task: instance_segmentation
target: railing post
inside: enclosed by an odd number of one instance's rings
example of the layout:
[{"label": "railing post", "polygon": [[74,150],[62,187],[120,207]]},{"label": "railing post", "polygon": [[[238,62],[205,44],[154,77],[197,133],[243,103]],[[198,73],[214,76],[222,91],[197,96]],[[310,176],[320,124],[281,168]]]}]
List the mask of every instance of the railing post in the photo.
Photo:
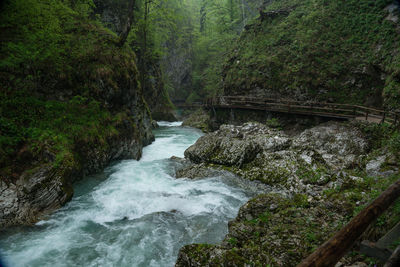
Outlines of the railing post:
[{"label": "railing post", "polygon": [[267,100],[264,100],[264,105],[265,117],[266,119],[268,114],[267,113]]},{"label": "railing post", "polygon": [[384,108],[384,111],[381,123],[384,123],[385,121],[386,116],[386,112]]},{"label": "railing post", "polygon": [[369,110],[367,108],[365,120],[368,120]]}]

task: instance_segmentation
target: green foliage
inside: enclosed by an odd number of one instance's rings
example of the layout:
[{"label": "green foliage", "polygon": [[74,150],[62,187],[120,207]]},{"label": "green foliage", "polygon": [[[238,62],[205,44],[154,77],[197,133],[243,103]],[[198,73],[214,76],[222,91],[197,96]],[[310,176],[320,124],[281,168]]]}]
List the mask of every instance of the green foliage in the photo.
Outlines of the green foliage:
[{"label": "green foliage", "polygon": [[[251,224],[256,225],[262,224],[266,224],[268,223],[271,216],[270,212],[269,211],[265,211],[256,218],[249,221],[247,221]],[[255,236],[259,236],[260,233],[259,232],[255,232],[254,234]]]},{"label": "green foliage", "polygon": [[[397,73],[399,69],[398,48],[399,36],[393,23],[384,19],[387,15],[385,8],[392,0],[338,1],[314,0],[288,0],[286,1],[270,1],[264,11],[289,10],[289,15],[282,15],[258,20],[243,33],[238,43],[231,52],[223,67],[223,86],[225,94],[245,94],[249,90],[256,88],[261,88],[267,91],[284,94],[290,94],[295,91],[308,96],[327,100],[348,103],[368,103],[379,105],[382,92],[385,92],[385,102],[392,107],[399,106],[399,81]],[[390,73],[385,80],[381,80],[381,73]]]},{"label": "green foliage", "polygon": [[228,241],[231,245],[235,246],[237,243],[237,239],[233,237],[234,238],[230,238]]},{"label": "green foliage", "polygon": [[[115,45],[118,39],[116,35],[90,19],[91,10],[93,6],[92,0],[7,0],[2,7],[0,19],[0,37],[2,41],[0,48],[0,83],[2,87],[0,91],[0,170],[1,176],[21,171],[43,161],[48,161],[58,165],[67,160],[73,163],[78,143],[87,143],[102,149],[107,146],[106,139],[111,135],[115,134],[116,130],[113,126],[121,116],[113,116],[104,106],[104,88],[118,93],[120,84],[129,81],[131,89],[139,86],[136,82],[136,70],[134,54],[128,47],[119,48]],[[114,114],[125,107],[121,106]]]},{"label": "green foliage", "polygon": [[224,61],[228,54],[227,53],[235,42],[242,31],[248,19],[254,16],[255,12],[254,8],[250,8],[248,1],[229,1],[225,0],[211,1],[204,0],[199,3],[198,11],[201,15],[199,28],[194,33],[195,39],[193,45],[193,85],[192,89],[201,97],[212,96],[222,93],[222,78],[221,80],[223,65]]},{"label": "green foliage", "polygon": [[201,97],[199,95],[198,96],[196,92],[192,92],[188,97],[186,100],[186,103],[190,104],[198,101],[201,101]]},{"label": "green foliage", "polygon": [[398,155],[400,148],[400,133],[398,129],[394,129],[392,125],[384,123],[385,124],[368,123],[363,124],[359,124],[358,127],[363,133],[369,141],[372,150],[381,149],[379,148],[387,147],[394,155]]},{"label": "green foliage", "polygon": [[93,0],[63,0],[62,2],[64,3],[79,14],[80,15],[84,17],[88,17],[91,13],[93,9],[95,6]]},{"label": "green foliage", "polygon": [[[116,36],[87,18],[91,1],[83,0],[79,1],[43,0],[17,0],[5,2],[2,14],[8,14],[0,16],[0,27],[1,37],[5,44],[0,47],[0,81],[5,88],[12,88],[25,89],[29,91],[48,91],[52,90],[69,89],[78,94],[88,94],[89,89],[83,80],[89,77],[109,71],[103,66],[112,54],[120,52],[113,49],[116,40]],[[103,70],[98,70],[100,64]],[[70,5],[78,10],[71,9]]]},{"label": "green foliage", "polygon": [[385,140],[389,139],[389,138],[391,131],[389,125],[385,124],[367,123],[369,124],[364,124],[359,126],[359,128],[371,143],[372,149],[376,149],[382,147],[384,144]]},{"label": "green foliage", "polygon": [[278,119],[274,118],[270,119],[266,121],[266,125],[271,128],[275,128],[279,130],[283,129],[282,128],[282,127]]},{"label": "green foliage", "polygon": [[84,97],[78,96],[73,97],[70,101],[65,102],[55,101],[48,101],[32,96],[27,96],[27,92],[22,91],[9,94],[8,97],[2,97],[0,104],[0,112],[1,116],[0,125],[0,152],[2,161],[0,163],[3,168],[7,163],[6,160],[20,149],[22,145],[28,144],[28,148],[33,156],[39,156],[44,150],[49,150],[56,155],[55,165],[60,164],[66,156],[70,154],[77,140],[84,142],[96,142],[104,145],[106,142],[105,137],[116,132],[112,125],[112,118],[110,113],[102,108],[98,102]]},{"label": "green foliage", "polygon": [[399,132],[395,132],[391,137],[389,140],[389,147],[393,153],[399,153],[400,149],[400,134]]},{"label": "green foliage", "polygon": [[305,208],[310,206],[310,205],[307,199],[307,195],[303,194],[295,194],[293,197],[293,201],[296,205],[298,207],[303,207]]},{"label": "green foliage", "polygon": [[259,218],[259,221],[264,222],[262,223],[267,223],[269,221],[269,217],[271,216],[269,212],[267,211],[263,213],[259,216],[258,220]]},{"label": "green foliage", "polygon": [[[263,2],[259,0],[245,1],[219,0],[214,1],[206,0],[165,1],[161,0],[153,1],[142,0],[138,2],[137,21],[130,35],[130,42],[143,60],[148,63],[154,58],[163,57],[162,63],[168,91],[174,98],[183,99],[196,95],[202,98],[220,93],[222,65],[229,49],[240,33],[248,20],[257,14],[256,9]],[[184,79],[186,87],[179,87]],[[148,65],[142,62],[142,68]],[[180,73],[185,71],[189,73]]]}]

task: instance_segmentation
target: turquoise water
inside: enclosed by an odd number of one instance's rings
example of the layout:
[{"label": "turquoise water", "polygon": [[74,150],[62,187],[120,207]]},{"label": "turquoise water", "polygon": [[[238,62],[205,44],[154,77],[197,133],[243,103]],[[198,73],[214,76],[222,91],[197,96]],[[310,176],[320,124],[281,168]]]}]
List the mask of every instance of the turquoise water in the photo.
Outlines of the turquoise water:
[{"label": "turquoise water", "polygon": [[202,135],[197,129],[179,127],[180,123],[161,123],[162,127],[155,131],[156,141],[144,148],[141,161],[126,160],[115,163],[100,174],[86,178],[75,186],[75,194],[71,202],[45,220],[38,222],[35,226],[12,228],[0,234],[0,247],[1,255],[7,266],[174,266],[179,249],[184,245],[191,243],[216,243],[221,241],[227,232],[227,223],[236,216],[239,208],[248,198],[247,194],[241,189],[224,181],[223,177],[200,180],[177,179],[173,178],[173,163],[168,159],[172,156],[183,157],[184,150]]}]

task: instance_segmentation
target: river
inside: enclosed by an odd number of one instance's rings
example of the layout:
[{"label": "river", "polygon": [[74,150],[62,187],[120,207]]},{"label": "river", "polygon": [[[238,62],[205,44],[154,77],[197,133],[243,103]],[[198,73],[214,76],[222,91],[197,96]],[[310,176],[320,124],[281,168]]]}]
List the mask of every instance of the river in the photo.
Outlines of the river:
[{"label": "river", "polygon": [[202,134],[196,129],[180,127],[180,123],[160,123],[161,127],[155,130],[156,141],[144,148],[143,155],[140,161],[125,160],[112,164],[100,174],[88,177],[76,184],[74,197],[68,204],[44,220],[32,226],[11,228],[0,233],[0,255],[7,266],[171,266],[175,263],[179,250],[183,245],[191,243],[216,243],[221,241],[227,232],[227,222],[235,217],[240,207],[248,200],[249,196],[244,190],[228,182],[222,177],[199,180],[177,179],[173,177],[173,162],[168,159],[172,156],[183,157],[184,150],[196,141]]}]

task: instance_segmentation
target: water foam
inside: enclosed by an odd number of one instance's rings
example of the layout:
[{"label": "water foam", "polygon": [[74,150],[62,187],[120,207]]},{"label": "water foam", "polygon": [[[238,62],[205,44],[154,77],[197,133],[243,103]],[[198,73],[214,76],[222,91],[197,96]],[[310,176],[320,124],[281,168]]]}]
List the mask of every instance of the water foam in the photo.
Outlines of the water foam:
[{"label": "water foam", "polygon": [[217,177],[209,179],[192,181],[185,179],[175,179],[168,174],[169,163],[168,158],[174,155],[182,157],[185,149],[201,136],[200,132],[194,129],[179,127],[178,123],[162,123],[163,127],[156,131],[156,141],[144,149],[143,158],[139,161],[128,160],[122,161],[106,170],[107,179],[93,177],[79,183],[76,189],[77,193],[71,202],[54,214],[47,220],[40,222],[35,226],[22,229],[16,232],[6,232],[0,236],[0,245],[2,252],[10,266],[69,266],[73,265],[96,266],[100,265],[127,266],[173,266],[180,247],[191,242],[219,242],[227,232],[227,222],[235,216],[239,208],[247,199],[245,193],[239,189],[228,185]]},{"label": "water foam", "polygon": [[171,127],[177,127],[182,125],[182,121],[169,122],[167,121],[159,121],[156,123],[160,126]]}]

